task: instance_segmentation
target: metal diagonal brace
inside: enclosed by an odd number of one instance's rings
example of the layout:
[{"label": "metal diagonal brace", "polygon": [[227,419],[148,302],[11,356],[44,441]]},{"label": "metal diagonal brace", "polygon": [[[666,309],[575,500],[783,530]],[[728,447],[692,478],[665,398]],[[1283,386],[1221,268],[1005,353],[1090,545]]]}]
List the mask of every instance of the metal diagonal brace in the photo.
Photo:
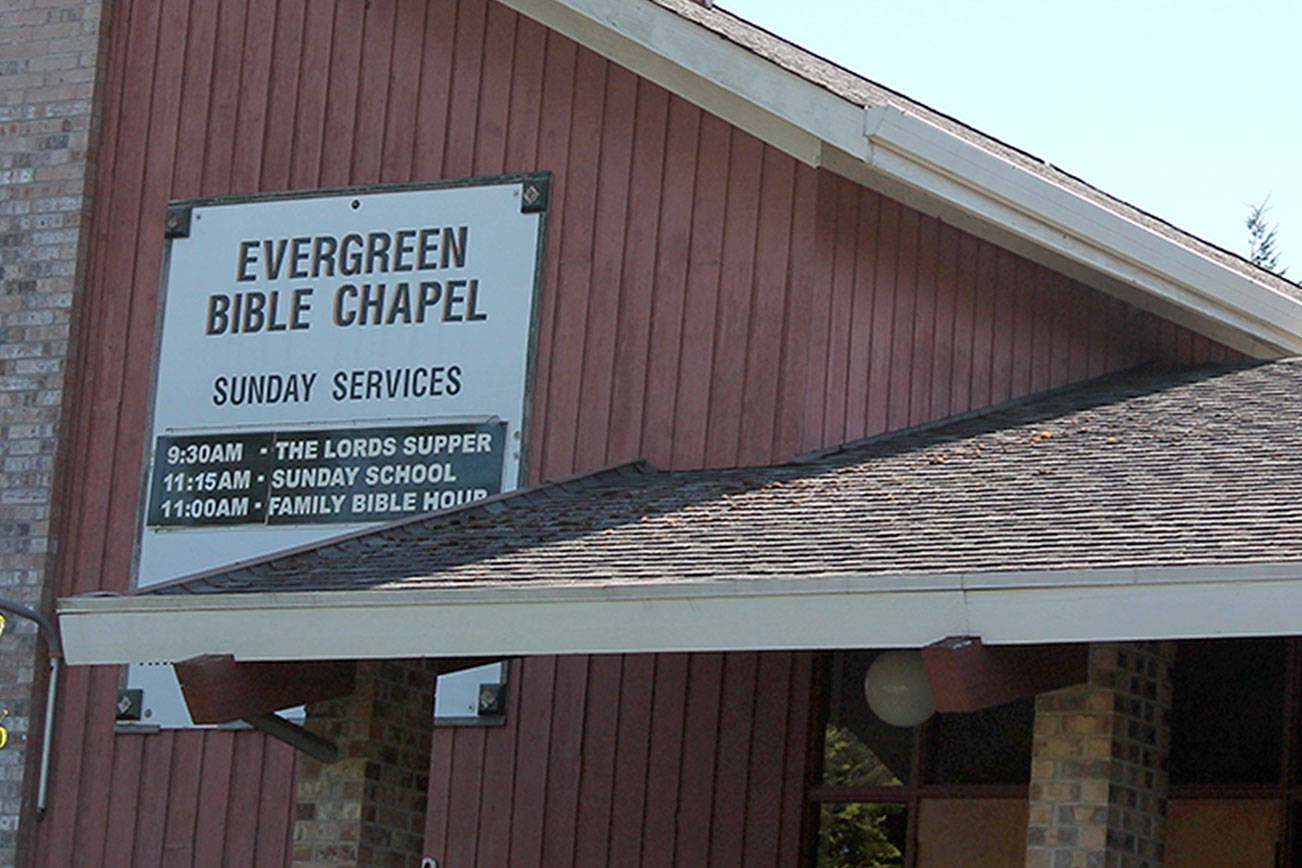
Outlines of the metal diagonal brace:
[{"label": "metal diagonal brace", "polygon": [[273,712],[249,715],[242,720],[254,728],[287,744],[319,761],[329,764],[337,761],[339,752],[336,744],[308,730],[281,717]]}]

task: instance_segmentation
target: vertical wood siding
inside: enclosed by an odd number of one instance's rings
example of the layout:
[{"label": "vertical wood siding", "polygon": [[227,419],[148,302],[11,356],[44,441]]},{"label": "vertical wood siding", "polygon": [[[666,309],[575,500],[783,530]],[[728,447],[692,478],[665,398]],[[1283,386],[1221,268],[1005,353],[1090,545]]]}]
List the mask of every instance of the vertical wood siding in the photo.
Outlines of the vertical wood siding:
[{"label": "vertical wood siding", "polygon": [[[545,258],[530,451],[534,482],[641,456],[668,469],[778,462],[796,453],[938,418],[1151,360],[1187,362],[1227,358],[1226,349],[836,177],[811,169],[571,42],[488,0],[279,0],[118,0],[114,13],[91,276],[80,306],[75,412],[65,481],[61,595],[127,587],[137,512],[166,203],[169,199],[548,170],[555,176]],[[427,846],[442,865],[795,865],[811,666],[808,654],[738,654],[529,659],[515,666],[507,727],[439,731],[433,752]],[[256,733],[200,732],[113,736],[116,668],[70,671],[59,710],[51,810],[40,826],[40,865],[279,865],[290,848],[294,756]]]}]

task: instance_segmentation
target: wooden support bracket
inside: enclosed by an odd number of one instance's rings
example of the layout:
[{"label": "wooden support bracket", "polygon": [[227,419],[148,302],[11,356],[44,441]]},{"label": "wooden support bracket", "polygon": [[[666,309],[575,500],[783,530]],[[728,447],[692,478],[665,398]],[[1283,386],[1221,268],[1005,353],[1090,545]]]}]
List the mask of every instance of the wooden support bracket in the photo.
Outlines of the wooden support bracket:
[{"label": "wooden support bracket", "polygon": [[236,662],[231,655],[203,655],[176,664],[175,668],[192,720],[199,724],[219,724],[308,703],[321,701],[349,694],[354,690],[355,661]]},{"label": "wooden support bracket", "polygon": [[951,637],[922,649],[923,663],[938,711],[945,713],[973,711],[1084,682],[1088,679],[1089,645],[1085,644],[1020,645],[984,646],[977,637]]},{"label": "wooden support bracket", "polygon": [[[351,693],[355,686],[356,661],[236,662],[232,655],[201,655],[176,664],[176,673],[192,719],[196,724],[217,724],[240,720],[286,708],[331,699]],[[501,658],[445,658],[429,661],[433,670],[437,675],[495,662]]]}]

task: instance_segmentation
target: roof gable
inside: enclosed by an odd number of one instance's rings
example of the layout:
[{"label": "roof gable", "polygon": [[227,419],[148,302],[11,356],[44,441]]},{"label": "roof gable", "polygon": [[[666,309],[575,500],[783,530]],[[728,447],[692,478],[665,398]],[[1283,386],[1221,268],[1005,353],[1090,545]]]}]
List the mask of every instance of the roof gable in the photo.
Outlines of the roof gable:
[{"label": "roof gable", "polygon": [[1302,351],[1302,288],[1125,203],[1046,163],[797,47],[718,8],[707,8],[689,0],[502,0],[507,5],[673,91],[808,164],[833,171],[1138,306],[1262,359]]}]

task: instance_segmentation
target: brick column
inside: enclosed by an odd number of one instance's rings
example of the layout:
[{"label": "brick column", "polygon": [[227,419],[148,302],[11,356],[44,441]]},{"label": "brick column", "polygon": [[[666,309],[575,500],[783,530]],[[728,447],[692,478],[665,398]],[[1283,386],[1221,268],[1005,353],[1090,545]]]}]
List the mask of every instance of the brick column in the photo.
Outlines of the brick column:
[{"label": "brick column", "polygon": [[1170,737],[1167,719],[1171,701],[1170,669],[1174,651],[1173,643],[1096,644],[1091,650],[1089,684],[1037,696],[1030,796],[1026,868],[1159,868],[1163,865],[1167,779],[1166,766]]},{"label": "brick column", "polygon": [[356,690],[351,696],[308,706],[306,728],[338,744],[340,761],[327,765],[306,757],[302,762],[298,787],[293,856],[293,868],[339,868],[343,866],[384,866],[388,868],[419,868],[422,854],[433,721],[434,669],[419,661],[366,661],[358,664]]},{"label": "brick column", "polygon": [[[49,568],[55,545],[52,480],[63,419],[64,386],[71,336],[71,308],[84,274],[99,119],[98,88],[104,77],[104,29],[108,0],[9,0],[0,9],[0,596],[48,612],[53,595]],[[11,617],[0,645],[0,710],[10,739],[0,754],[0,864],[14,865],[33,827],[35,779],[47,662],[32,625]]]}]

